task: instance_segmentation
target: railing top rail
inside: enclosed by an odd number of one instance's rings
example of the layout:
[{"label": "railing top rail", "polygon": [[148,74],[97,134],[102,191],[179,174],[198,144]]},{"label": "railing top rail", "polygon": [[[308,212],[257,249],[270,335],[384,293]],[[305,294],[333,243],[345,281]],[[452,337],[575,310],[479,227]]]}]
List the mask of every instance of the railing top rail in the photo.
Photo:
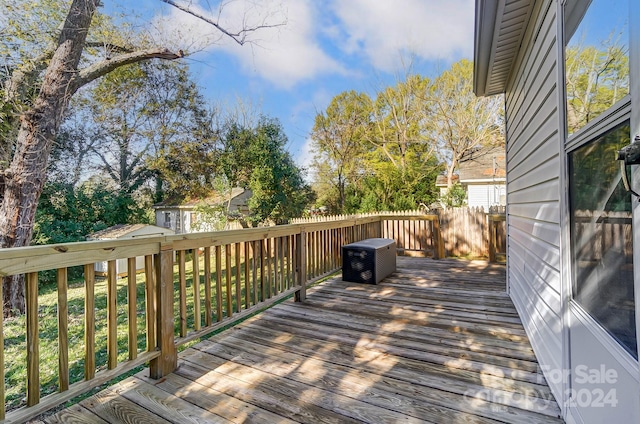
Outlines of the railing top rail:
[{"label": "railing top rail", "polygon": [[346,216],[333,220],[310,221],[276,226],[163,236],[154,236],[115,240],[102,240],[0,249],[0,276],[12,275],[75,266],[124,258],[158,254],[162,246],[171,245],[174,250],[181,250],[259,240],[278,237],[290,236],[306,232],[320,231],[365,224],[390,219],[409,219],[438,220],[437,215],[420,213],[420,211],[404,211]]}]

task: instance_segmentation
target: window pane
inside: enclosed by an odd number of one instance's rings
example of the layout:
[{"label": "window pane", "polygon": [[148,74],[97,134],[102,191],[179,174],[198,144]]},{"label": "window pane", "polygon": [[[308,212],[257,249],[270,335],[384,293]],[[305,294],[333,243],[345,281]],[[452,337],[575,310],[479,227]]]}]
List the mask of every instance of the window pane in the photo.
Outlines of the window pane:
[{"label": "window pane", "polygon": [[569,154],[570,180],[572,265],[573,263],[573,298],[580,304],[633,355],[637,358],[633,272],[631,196],[624,190],[619,163],[616,159],[616,151],[630,142],[630,125],[626,122],[586,145]]},{"label": "window pane", "polygon": [[570,0],[565,8],[566,74],[567,116],[568,133],[572,134],[597,117],[629,93],[629,35],[628,30],[629,0],[595,0],[591,2],[580,0]]}]

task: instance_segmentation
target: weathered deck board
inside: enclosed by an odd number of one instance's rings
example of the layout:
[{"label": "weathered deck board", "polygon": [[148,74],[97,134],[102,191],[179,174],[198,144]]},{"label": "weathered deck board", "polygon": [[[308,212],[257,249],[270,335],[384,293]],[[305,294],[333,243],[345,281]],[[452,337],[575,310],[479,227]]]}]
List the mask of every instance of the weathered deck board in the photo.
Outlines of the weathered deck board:
[{"label": "weathered deck board", "polygon": [[392,422],[543,423],[562,422],[557,417],[560,411],[545,383],[514,307],[504,291],[504,267],[479,261],[437,260],[400,257],[398,261],[398,271],[378,285],[365,285],[329,280],[309,290],[306,303],[285,302],[181,353],[178,371],[158,381],[150,379],[146,370],[72,407],[47,418],[47,422],[83,422],[110,423],[143,422],[201,423],[216,422],[288,423],[295,422],[330,423]]}]

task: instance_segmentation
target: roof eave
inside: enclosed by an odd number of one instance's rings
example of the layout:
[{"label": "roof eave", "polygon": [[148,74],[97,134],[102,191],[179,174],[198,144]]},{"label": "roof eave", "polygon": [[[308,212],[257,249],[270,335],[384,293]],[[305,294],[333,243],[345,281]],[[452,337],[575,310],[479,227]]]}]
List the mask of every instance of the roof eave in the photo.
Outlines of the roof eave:
[{"label": "roof eave", "polygon": [[477,96],[488,96],[505,93],[522,45],[534,8],[540,7],[541,3],[534,0],[475,0],[474,63],[474,91]]},{"label": "roof eave", "polygon": [[477,183],[475,184],[494,183],[505,183],[507,178],[503,177],[496,177],[494,178],[488,178],[480,179],[472,178],[459,180],[461,184],[470,184]]},{"label": "roof eave", "polygon": [[498,9],[498,0],[475,0],[475,20],[474,43],[474,93],[478,96],[482,96],[491,95],[487,93],[487,81],[491,58],[491,53],[494,45],[493,41]]}]

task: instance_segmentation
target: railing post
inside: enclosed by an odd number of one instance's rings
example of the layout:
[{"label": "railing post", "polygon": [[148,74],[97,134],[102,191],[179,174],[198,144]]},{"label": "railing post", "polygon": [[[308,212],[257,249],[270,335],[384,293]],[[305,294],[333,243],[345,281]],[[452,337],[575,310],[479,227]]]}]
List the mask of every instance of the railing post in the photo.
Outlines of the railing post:
[{"label": "railing post", "polygon": [[157,335],[156,334],[157,347],[161,355],[150,363],[150,378],[158,379],[174,371],[177,367],[177,352],[174,341],[174,315],[173,258],[173,250],[171,244],[162,244],[159,253],[155,255],[156,277],[156,302],[157,308],[156,315],[157,323],[156,327]]},{"label": "railing post", "polygon": [[436,245],[434,248],[434,255],[435,259],[441,259],[445,257],[444,249],[444,245],[440,228],[439,217],[436,215],[432,222],[433,222],[434,241]]},{"label": "railing post", "polygon": [[296,235],[296,254],[298,269],[297,267],[298,281],[300,284],[300,289],[295,292],[295,302],[302,302],[306,300],[306,282],[307,278],[306,265],[306,232],[301,230],[300,234]]},{"label": "railing post", "polygon": [[489,262],[496,262],[496,246],[497,236],[496,231],[497,227],[496,222],[493,218],[492,215],[488,215],[489,237]]}]

